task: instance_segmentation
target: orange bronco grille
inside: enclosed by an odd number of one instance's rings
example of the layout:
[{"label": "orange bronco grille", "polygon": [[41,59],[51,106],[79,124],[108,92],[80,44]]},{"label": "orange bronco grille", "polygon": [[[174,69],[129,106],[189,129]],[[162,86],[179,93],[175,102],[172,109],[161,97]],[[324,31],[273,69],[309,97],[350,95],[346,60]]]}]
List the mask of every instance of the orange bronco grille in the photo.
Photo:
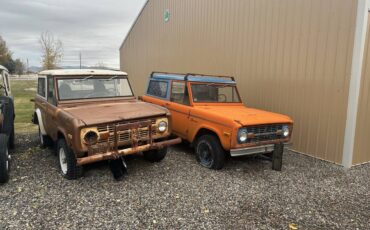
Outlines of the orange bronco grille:
[{"label": "orange bronco grille", "polygon": [[247,139],[247,143],[255,143],[267,141],[271,141],[280,139],[284,139],[285,138],[281,135],[283,127],[283,124],[270,124],[272,125],[267,125],[251,126],[247,127],[248,132],[249,134],[253,134],[253,137]]}]

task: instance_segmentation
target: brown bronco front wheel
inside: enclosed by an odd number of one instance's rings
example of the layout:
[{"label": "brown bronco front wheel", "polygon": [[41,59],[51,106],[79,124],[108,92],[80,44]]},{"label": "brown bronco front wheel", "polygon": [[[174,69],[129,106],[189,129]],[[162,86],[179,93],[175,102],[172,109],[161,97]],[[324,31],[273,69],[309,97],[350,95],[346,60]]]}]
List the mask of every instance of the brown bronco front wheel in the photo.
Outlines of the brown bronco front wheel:
[{"label": "brown bronco front wheel", "polygon": [[57,145],[57,152],[58,154],[59,164],[61,171],[62,176],[69,180],[74,180],[79,178],[82,176],[83,170],[82,166],[77,166],[77,163],[75,155],[72,150],[68,147],[65,140],[63,139],[59,139]]}]

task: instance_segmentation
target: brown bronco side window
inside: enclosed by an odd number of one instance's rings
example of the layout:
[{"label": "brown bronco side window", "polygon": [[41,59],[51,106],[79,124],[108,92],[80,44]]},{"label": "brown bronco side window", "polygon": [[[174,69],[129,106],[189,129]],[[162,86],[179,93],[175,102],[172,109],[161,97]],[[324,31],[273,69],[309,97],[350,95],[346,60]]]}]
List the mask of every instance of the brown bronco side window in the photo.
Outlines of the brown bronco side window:
[{"label": "brown bronco side window", "polygon": [[37,91],[38,95],[39,95],[43,97],[46,97],[46,92],[45,87],[46,89],[45,85],[46,87],[46,79],[44,78],[39,78],[38,81],[38,93]]},{"label": "brown bronco side window", "polygon": [[55,105],[56,105],[54,90],[54,79],[50,77],[49,79],[48,77],[48,84],[47,91],[48,89],[47,96],[47,100],[50,104]]},{"label": "brown bronco side window", "polygon": [[171,101],[177,103],[185,105],[190,105],[188,91],[185,82],[180,82],[174,81],[172,82],[171,95]]}]

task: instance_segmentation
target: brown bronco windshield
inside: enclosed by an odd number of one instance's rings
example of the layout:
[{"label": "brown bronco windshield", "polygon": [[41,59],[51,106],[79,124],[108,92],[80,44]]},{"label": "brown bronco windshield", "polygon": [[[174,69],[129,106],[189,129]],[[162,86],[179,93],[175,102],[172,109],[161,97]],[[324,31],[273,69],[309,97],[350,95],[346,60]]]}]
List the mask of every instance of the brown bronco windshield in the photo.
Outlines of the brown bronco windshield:
[{"label": "brown bronco windshield", "polygon": [[66,100],[89,99],[101,98],[124,97],[129,97],[133,95],[128,79],[125,77],[113,77],[89,76],[91,77],[79,78],[58,79],[57,82],[59,100]]}]

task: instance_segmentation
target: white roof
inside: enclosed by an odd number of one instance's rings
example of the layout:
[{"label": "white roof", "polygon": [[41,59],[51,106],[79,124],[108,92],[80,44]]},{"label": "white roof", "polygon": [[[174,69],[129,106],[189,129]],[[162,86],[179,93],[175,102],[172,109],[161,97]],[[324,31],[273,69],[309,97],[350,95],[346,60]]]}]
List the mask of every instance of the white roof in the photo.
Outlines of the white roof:
[{"label": "white roof", "polygon": [[127,76],[127,73],[120,71],[111,70],[91,69],[58,69],[56,70],[47,70],[39,72],[39,75],[53,75],[68,76],[72,76],[97,75],[112,75],[114,76],[119,75],[123,75]]}]

